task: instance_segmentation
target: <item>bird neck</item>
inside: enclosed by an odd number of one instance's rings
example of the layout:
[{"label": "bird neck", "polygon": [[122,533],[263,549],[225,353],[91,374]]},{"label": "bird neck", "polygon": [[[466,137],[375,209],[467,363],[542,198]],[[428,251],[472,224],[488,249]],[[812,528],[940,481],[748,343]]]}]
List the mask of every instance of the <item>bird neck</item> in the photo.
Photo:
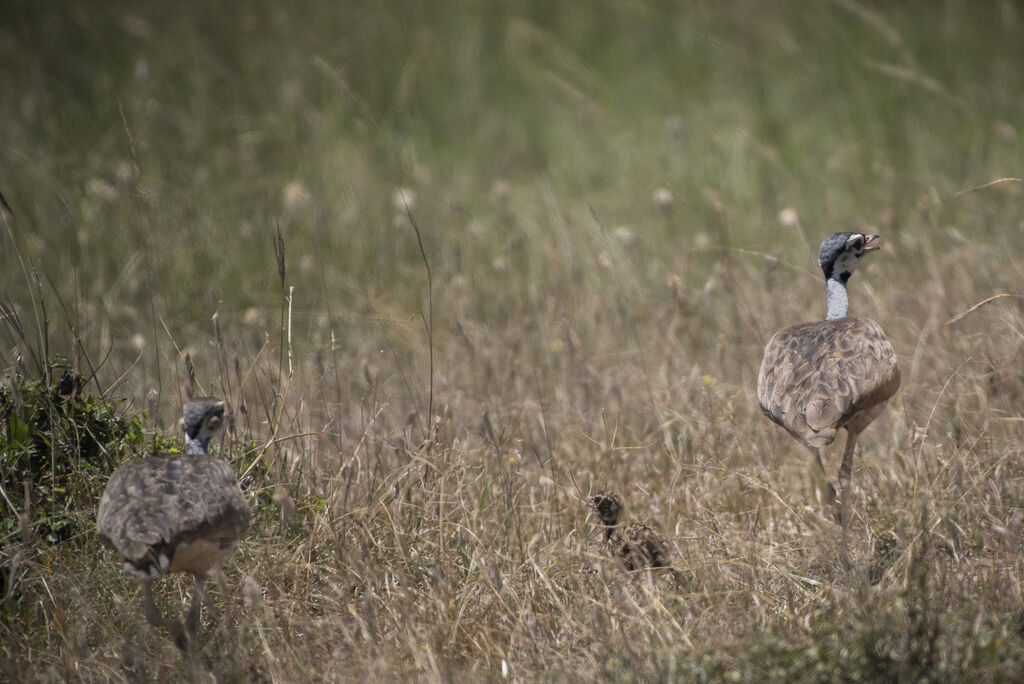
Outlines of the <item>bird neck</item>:
[{"label": "bird neck", "polygon": [[609,541],[614,533],[615,529],[618,525],[611,525],[605,524],[605,542]]},{"label": "bird neck", "polygon": [[826,319],[829,320],[847,317],[849,309],[849,302],[846,284],[835,278],[828,278],[826,282],[828,311]]},{"label": "bird neck", "polygon": [[186,453],[190,455],[206,455],[209,439],[198,435],[194,438],[190,437],[187,434],[185,439]]}]

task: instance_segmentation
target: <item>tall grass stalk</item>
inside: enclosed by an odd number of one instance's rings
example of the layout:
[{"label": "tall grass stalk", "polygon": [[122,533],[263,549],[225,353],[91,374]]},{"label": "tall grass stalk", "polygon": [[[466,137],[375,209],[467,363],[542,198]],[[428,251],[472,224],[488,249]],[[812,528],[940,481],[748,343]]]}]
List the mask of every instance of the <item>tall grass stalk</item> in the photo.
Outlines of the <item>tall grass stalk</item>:
[{"label": "tall grass stalk", "polygon": [[[0,462],[15,451],[44,470],[24,497],[25,477],[2,471],[0,502],[0,671],[15,680],[580,679],[859,681],[1022,680],[1024,445],[1024,279],[1024,114],[1024,25],[1015,2],[866,5],[860,2],[618,3],[395,3],[215,4],[190,1],[170,7],[115,2],[84,8],[21,2],[0,28],[0,160],[5,243],[1,251]],[[177,450],[180,402],[160,398],[188,387],[229,399],[235,428],[217,451],[235,466],[253,509],[253,529],[226,567],[196,653],[186,658],[145,621],[137,591],[92,533],[96,497],[115,463],[148,451]],[[850,283],[852,313],[879,321],[899,354],[904,383],[888,409],[861,437],[854,463],[849,571],[837,562],[838,529],[815,497],[806,455],[760,413],[754,389],[764,344],[774,329],[825,315],[816,244],[836,229],[880,233],[883,245]],[[629,571],[607,556],[583,498],[606,487],[623,493],[628,516],[668,536],[677,575]],[[78,442],[45,434],[49,419],[68,419],[81,438],[118,418],[128,427],[103,443],[110,455],[84,464]],[[72,404],[46,399],[67,369],[63,355],[93,380]],[[14,396],[22,377],[49,381],[37,410]],[[179,601],[173,585],[157,602]]]}]

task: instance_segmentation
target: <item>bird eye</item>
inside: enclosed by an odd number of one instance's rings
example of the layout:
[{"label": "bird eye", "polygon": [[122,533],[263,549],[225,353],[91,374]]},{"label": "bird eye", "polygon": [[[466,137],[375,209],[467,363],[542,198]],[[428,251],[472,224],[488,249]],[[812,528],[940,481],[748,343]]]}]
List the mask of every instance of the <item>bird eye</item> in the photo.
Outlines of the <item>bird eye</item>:
[{"label": "bird eye", "polygon": [[851,243],[851,247],[856,250],[862,249],[864,245],[864,241],[862,237],[856,237]]}]

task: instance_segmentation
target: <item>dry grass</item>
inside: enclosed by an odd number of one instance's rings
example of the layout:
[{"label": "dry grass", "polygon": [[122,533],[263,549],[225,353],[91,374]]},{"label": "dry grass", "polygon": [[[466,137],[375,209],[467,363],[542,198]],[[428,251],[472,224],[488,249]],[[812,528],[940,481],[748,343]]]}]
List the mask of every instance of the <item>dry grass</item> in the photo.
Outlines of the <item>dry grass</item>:
[{"label": "dry grass", "polygon": [[[186,656],[144,621],[137,589],[91,538],[57,547],[9,534],[4,557],[17,561],[17,596],[7,596],[0,669],[21,679],[297,681],[403,678],[440,679],[1013,679],[1024,669],[1021,523],[1024,518],[1024,299],[1005,296],[943,325],[993,293],[1021,293],[1024,246],[1021,183],[1010,181],[958,194],[997,178],[1019,176],[1021,117],[994,88],[976,90],[972,77],[1005,64],[966,27],[961,38],[979,52],[963,73],[928,55],[927,29],[910,35],[851,2],[816,10],[833,38],[876,41],[907,69],[938,69],[949,93],[832,63],[824,43],[800,33],[802,9],[762,10],[761,23],[705,7],[677,27],[685,55],[720,60],[710,79],[688,73],[707,101],[676,114],[656,92],[628,119],[629,78],[614,40],[606,63],[565,17],[501,17],[503,75],[535,88],[518,121],[470,101],[474,137],[465,142],[439,122],[448,111],[421,91],[440,68],[427,47],[444,29],[424,16],[421,34],[379,7],[359,30],[373,35],[390,18],[404,66],[389,99],[338,66],[356,58],[315,41],[307,54],[283,53],[296,72],[271,105],[232,103],[257,122],[233,134],[238,149],[217,147],[215,130],[195,134],[209,148],[183,156],[156,135],[162,126],[212,126],[217,79],[197,76],[195,111],[164,105],[173,116],[143,115],[153,86],[123,103],[103,159],[75,155],[75,254],[54,254],[56,199],[0,187],[18,215],[5,225],[4,243],[45,275],[42,287],[10,297],[28,322],[34,302],[49,302],[51,344],[84,366],[88,351],[109,394],[132,397],[157,429],[170,429],[180,405],[187,351],[203,389],[229,400],[235,428],[220,447],[246,474],[255,523],[214,594],[221,611],[202,625],[202,645]],[[825,232],[868,224],[883,235],[883,249],[858,271],[851,285],[852,310],[881,322],[899,353],[904,382],[890,409],[863,434],[854,463],[850,571],[838,562],[839,529],[815,500],[805,451],[760,414],[754,388],[763,345],[775,328],[821,315],[825,296],[812,258]],[[624,493],[630,514],[674,539],[687,588],[658,573],[631,575],[603,557],[584,496],[605,487]],[[261,58],[210,57],[195,44],[193,54],[250,84],[274,70]],[[299,18],[256,15],[252,37],[294,35]],[[852,79],[840,105],[805,98],[840,74]],[[758,77],[749,57],[761,51],[768,64],[810,65]],[[139,168],[103,187],[86,182],[118,167],[114,158]],[[196,158],[206,178],[175,186],[177,170]],[[427,276],[407,209],[420,229],[434,287],[428,302]],[[482,58],[464,45],[453,79]],[[624,28],[651,27],[659,16],[649,7]],[[175,75],[170,55],[159,53],[148,68]],[[171,581],[159,600],[178,605],[183,587]],[[284,268],[276,268],[271,235],[280,230]],[[60,179],[57,157],[47,155],[42,177]],[[104,225],[116,236],[109,254],[97,245]],[[912,19],[899,13],[890,20],[908,31]],[[773,113],[800,119],[788,129]]]},{"label": "dry grass", "polygon": [[[732,301],[740,291],[749,307],[680,306],[669,289],[651,296],[632,345],[610,335],[582,336],[570,318],[546,312],[555,327],[511,317],[505,325],[465,330],[435,328],[435,416],[409,409],[425,403],[426,344],[413,332],[421,353],[393,366],[370,347],[332,350],[320,371],[308,356],[279,387],[280,423],[274,435],[254,407],[273,390],[274,364],[252,370],[229,397],[238,415],[234,443],[256,440],[265,461],[250,489],[259,516],[246,543],[228,567],[221,614],[204,625],[205,645],[192,657],[180,657],[169,640],[146,626],[134,588],[111,558],[94,549],[82,557],[38,549],[22,580],[22,620],[10,625],[9,670],[57,677],[134,679],[211,673],[231,679],[277,679],[497,676],[505,666],[513,677],[719,675],[734,670],[759,678],[767,667],[862,671],[924,673],[941,664],[951,674],[1008,675],[1020,661],[1022,436],[1020,359],[1024,349],[1024,315],[1018,302],[1001,301],[945,328],[951,309],[941,288],[967,293],[991,254],[967,245],[946,266],[928,259],[921,287],[873,302],[871,283],[885,282],[909,247],[897,238],[857,276],[854,304],[886,325],[901,357],[905,382],[891,409],[867,432],[856,462],[852,572],[837,565],[838,530],[814,500],[803,450],[760,415],[753,388],[764,331],[787,321],[786,282],[758,294],[768,260],[722,255],[707,300]],[[693,578],[683,593],[665,577],[632,577],[600,556],[593,520],[588,521],[582,495],[606,485],[625,491],[634,516],[651,521],[676,540],[679,568]],[[599,296],[581,295],[580,320],[618,329],[626,323]],[[887,531],[896,537],[891,564],[875,587],[868,583],[879,562],[873,548]],[[182,600],[172,582],[166,602]],[[232,385],[226,376],[215,383],[218,393]]]}]

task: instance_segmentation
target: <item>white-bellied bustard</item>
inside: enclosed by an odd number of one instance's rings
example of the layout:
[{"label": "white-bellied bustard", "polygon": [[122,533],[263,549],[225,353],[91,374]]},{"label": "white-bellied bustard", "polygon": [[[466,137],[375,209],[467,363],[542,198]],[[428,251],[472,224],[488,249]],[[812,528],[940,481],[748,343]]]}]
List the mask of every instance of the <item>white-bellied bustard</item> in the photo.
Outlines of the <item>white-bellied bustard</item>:
[{"label": "white-bellied bustard", "polygon": [[[826,320],[793,325],[776,332],[766,346],[758,380],[758,399],[763,412],[811,450],[821,471],[825,473],[823,459],[825,447],[832,443],[840,429],[846,428],[847,439],[838,476],[843,558],[847,559],[847,530],[849,519],[849,486],[854,450],[858,435],[879,415],[900,385],[900,372],[895,351],[880,326],[870,319],[849,317],[847,282],[865,255],[877,249],[878,235],[844,232],[830,235],[820,246],[819,262],[825,276],[828,310]],[[828,502],[835,505],[836,489],[829,483]]]},{"label": "white-bellied bustard", "polygon": [[[101,543],[118,551],[127,574],[143,582],[146,619],[152,624],[169,629],[180,647],[184,647],[188,637],[194,636],[199,625],[202,602],[210,602],[202,586],[209,572],[218,568],[247,530],[249,522],[248,506],[232,469],[225,461],[207,455],[208,443],[224,424],[225,403],[217,398],[199,398],[186,402],[181,423],[186,435],[186,454],[154,455],[125,463],[116,470],[108,482],[99,506],[97,527]],[[163,617],[154,603],[151,585],[155,579],[173,572],[191,573],[194,578],[195,592],[184,623]]]}]

